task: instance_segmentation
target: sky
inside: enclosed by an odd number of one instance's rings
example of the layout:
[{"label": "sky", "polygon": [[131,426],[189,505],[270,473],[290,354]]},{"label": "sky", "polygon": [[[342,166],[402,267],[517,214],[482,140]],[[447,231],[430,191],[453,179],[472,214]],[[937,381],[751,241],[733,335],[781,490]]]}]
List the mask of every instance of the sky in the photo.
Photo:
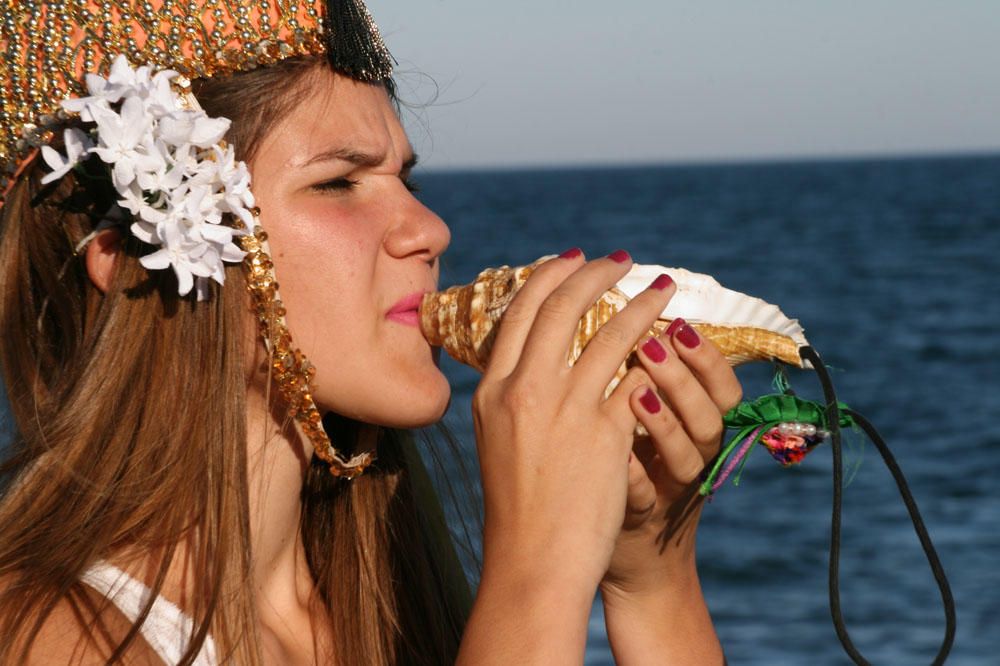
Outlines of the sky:
[{"label": "sky", "polygon": [[438,169],[528,166],[687,162],[999,151],[1000,147],[1000,0],[690,0],[367,0],[395,58],[402,97],[415,108],[403,113],[412,141],[426,167]]}]

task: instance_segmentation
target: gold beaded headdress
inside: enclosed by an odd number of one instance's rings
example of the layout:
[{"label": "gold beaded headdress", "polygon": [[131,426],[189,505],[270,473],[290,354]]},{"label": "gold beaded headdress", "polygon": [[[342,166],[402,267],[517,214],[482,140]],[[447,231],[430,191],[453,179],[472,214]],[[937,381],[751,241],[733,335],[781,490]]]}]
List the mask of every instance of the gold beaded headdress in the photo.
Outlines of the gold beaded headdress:
[{"label": "gold beaded headdress", "polygon": [[59,102],[66,97],[85,94],[84,75],[107,72],[116,55],[125,54],[133,65],[149,65],[158,70],[173,69],[188,79],[207,78],[252,69],[298,55],[327,55],[333,68],[361,81],[385,81],[391,77],[392,60],[368,11],[359,0],[0,0],[0,165],[0,190],[7,192],[7,181],[34,149],[51,141],[50,128],[64,116]]},{"label": "gold beaded headdress", "polygon": [[[173,85],[195,107],[188,80],[221,76],[269,65],[292,56],[325,54],[333,69],[364,82],[388,82],[393,62],[368,11],[361,0],[0,0],[0,207],[17,178],[53,138],[53,129],[71,116],[61,106],[64,99],[86,95],[86,75],[107,73],[116,57],[123,54],[133,66],[146,65],[157,71],[172,69],[180,74]],[[291,341],[264,232],[255,212],[252,232],[241,238],[250,289],[265,346],[271,354],[274,378],[293,416],[334,475],[351,479],[359,474],[375,459],[370,451],[345,459],[332,445],[321,424],[321,416],[311,396],[310,382],[315,370]]]}]

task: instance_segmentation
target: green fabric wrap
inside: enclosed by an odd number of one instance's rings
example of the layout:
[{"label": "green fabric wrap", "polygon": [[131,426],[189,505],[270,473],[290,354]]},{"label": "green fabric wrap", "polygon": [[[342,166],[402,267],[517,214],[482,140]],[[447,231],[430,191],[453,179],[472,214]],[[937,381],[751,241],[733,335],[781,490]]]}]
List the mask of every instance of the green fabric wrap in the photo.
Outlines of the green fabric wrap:
[{"label": "green fabric wrap", "polygon": [[[782,423],[809,423],[820,429],[829,429],[824,405],[818,402],[802,399],[790,394],[772,394],[763,396],[753,401],[745,401],[729,411],[723,418],[724,427],[739,430],[722,448],[720,453],[700,484],[699,493],[703,496],[709,496],[713,491],[713,487],[726,462],[751,434],[757,431],[751,446],[755,448],[767,431]],[[854,427],[856,422],[847,414],[849,408],[846,404],[837,402],[840,413],[839,424],[841,428]],[[748,450],[734,478],[734,484],[738,485],[742,470],[749,457]]]},{"label": "green fabric wrap", "polygon": [[[787,394],[764,395],[756,400],[743,402],[728,412],[723,418],[725,427],[743,429],[753,426],[784,423],[809,423],[824,429],[828,428],[824,406],[818,402],[806,400]],[[846,413],[849,408],[845,403],[838,403],[841,427],[851,427],[855,422]]]}]

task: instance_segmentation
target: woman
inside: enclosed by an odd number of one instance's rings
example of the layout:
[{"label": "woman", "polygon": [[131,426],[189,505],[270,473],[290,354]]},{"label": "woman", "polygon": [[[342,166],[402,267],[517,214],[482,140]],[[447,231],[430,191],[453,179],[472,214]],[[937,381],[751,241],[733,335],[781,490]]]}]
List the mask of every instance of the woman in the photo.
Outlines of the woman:
[{"label": "woman", "polygon": [[[570,333],[583,310],[627,271],[632,261],[624,251],[588,262],[574,249],[539,267],[509,308],[473,405],[486,508],[482,580],[469,614],[449,554],[432,535],[439,529],[406,430],[436,422],[448,407],[449,387],[415,322],[416,295],[435,289],[450,230],[413,196],[408,178],[416,160],[394,109],[391,80],[342,63],[335,35],[322,52],[278,53],[266,67],[201,77],[192,88],[207,117],[231,120],[226,139],[252,173],[254,218],[267,232],[294,343],[315,366],[306,397],[322,415],[339,456],[330,469],[315,457],[325,452],[303,423],[286,418],[289,386],[275,384],[277,350],[260,342],[243,268],[220,255],[216,272],[186,273],[177,257],[157,271],[149,245],[170,242],[143,226],[148,194],[112,207],[123,181],[121,153],[102,167],[95,156],[71,169],[51,155],[25,161],[0,210],[0,312],[4,377],[18,429],[0,511],[0,663],[581,663],[593,592],[602,589],[611,644],[620,663],[718,663],[723,660],[697,581],[693,549],[698,510],[686,490],[718,448],[722,412],[739,402],[740,387],[720,354],[686,325],[640,345],[642,361],[606,401],[603,388],[674,292],[669,279],[660,279],[603,328],[573,369],[564,364]],[[339,32],[363,32],[364,14],[333,6],[322,8]],[[378,460],[350,482],[331,473],[354,476],[370,451]],[[70,161],[76,133],[54,143]],[[646,425],[651,438],[634,441],[636,422]],[[210,2],[190,16],[205,22]],[[239,215],[222,216],[239,230]],[[375,52],[378,36],[365,33]]]}]

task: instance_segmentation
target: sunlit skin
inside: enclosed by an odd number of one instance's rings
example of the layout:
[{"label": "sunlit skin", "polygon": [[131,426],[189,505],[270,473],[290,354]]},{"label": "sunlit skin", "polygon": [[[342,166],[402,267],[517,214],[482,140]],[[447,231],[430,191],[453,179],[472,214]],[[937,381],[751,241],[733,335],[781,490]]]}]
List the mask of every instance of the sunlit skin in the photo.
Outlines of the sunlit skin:
[{"label": "sunlit skin", "polygon": [[408,184],[416,158],[384,88],[356,81],[319,69],[309,78],[308,92],[266,137],[251,163],[253,188],[270,241],[281,293],[288,310],[287,320],[295,342],[318,369],[312,392],[318,407],[361,421],[404,429],[433,423],[443,415],[450,397],[449,383],[436,365],[437,355],[407,318],[386,315],[403,297],[437,288],[440,256],[449,244],[451,234],[442,220],[416,199]]},{"label": "sunlit skin", "polygon": [[[696,578],[692,521],[665,552],[658,542],[663,517],[718,446],[721,413],[740,400],[738,383],[719,351],[708,343],[689,348],[664,338],[670,360],[632,368],[610,399],[601,401],[608,379],[664,307],[674,289],[648,289],[607,325],[574,368],[565,366],[565,347],[583,309],[627,272],[631,261],[597,257],[587,263],[578,253],[538,268],[510,307],[521,316],[504,320],[491,363],[473,401],[486,507],[482,580],[457,663],[581,663],[586,639],[587,617],[596,586],[603,590],[609,640],[620,663],[721,663],[721,651]],[[391,317],[390,310],[405,297],[437,288],[440,256],[451,240],[446,225],[410,193],[406,183],[415,158],[385,90],[318,70],[297,105],[266,135],[250,164],[254,191],[269,238],[294,340],[318,368],[313,393],[319,407],[368,423],[408,428],[438,421],[447,406],[451,391],[432,350],[408,315]],[[249,511],[257,619],[265,664],[319,664],[335,639],[322,610],[309,603],[315,588],[298,531],[302,508],[300,496],[310,454],[308,442],[284,421],[280,402],[272,399],[261,345],[248,321],[247,335],[254,358],[248,365],[247,424]],[[163,596],[187,608],[192,577],[183,540],[163,587]],[[88,247],[87,269],[97,286],[107,285],[118,244],[109,235]],[[653,415],[639,400],[654,385],[668,401]],[[637,417],[653,436],[629,457]],[[116,561],[136,576],[151,578],[149,562]]]}]

